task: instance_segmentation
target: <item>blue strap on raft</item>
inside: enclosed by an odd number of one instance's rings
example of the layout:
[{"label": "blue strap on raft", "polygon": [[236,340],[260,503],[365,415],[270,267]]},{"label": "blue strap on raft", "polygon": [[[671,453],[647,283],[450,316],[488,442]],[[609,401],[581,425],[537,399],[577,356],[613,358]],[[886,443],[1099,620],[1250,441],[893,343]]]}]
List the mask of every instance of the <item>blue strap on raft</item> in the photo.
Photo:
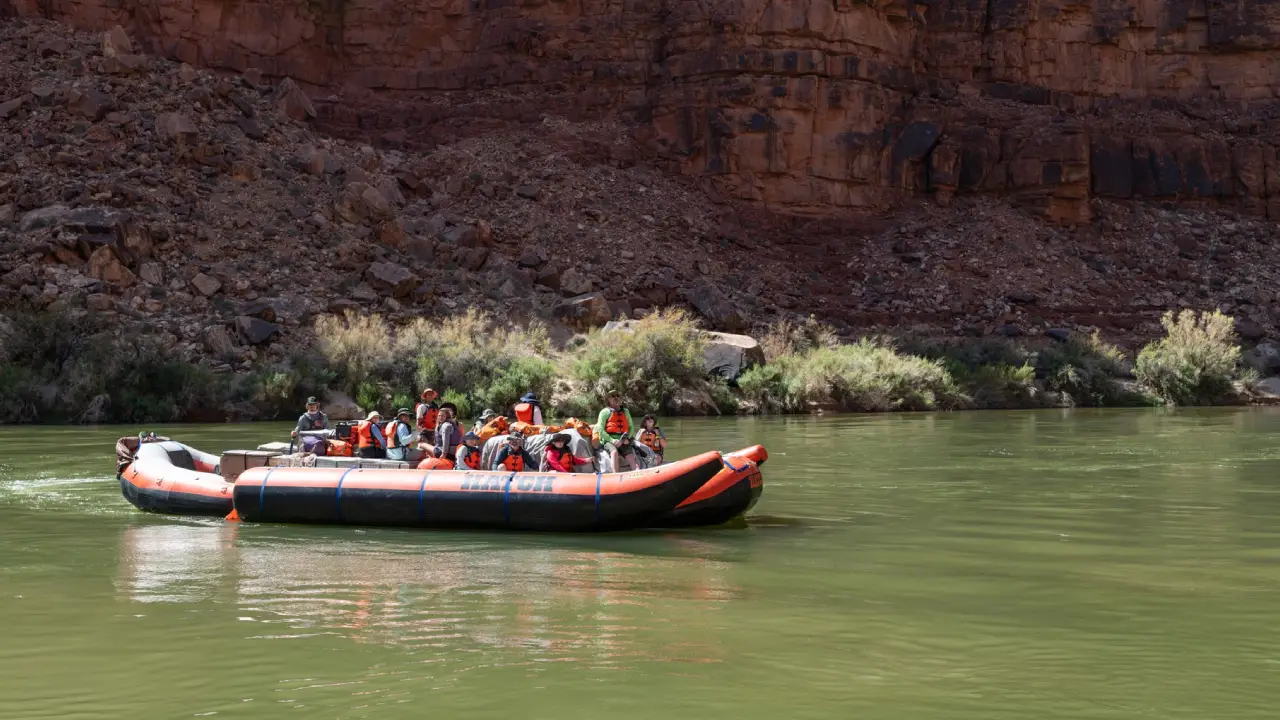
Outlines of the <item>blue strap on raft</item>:
[{"label": "blue strap on raft", "polygon": [[418,500],[419,514],[419,521],[425,524],[425,505],[424,507],[425,489],[426,485],[431,473],[428,471],[424,476],[420,485]]},{"label": "blue strap on raft", "polygon": [[600,498],[602,478],[602,473],[596,472],[597,478],[595,497],[595,511],[597,524],[599,523],[601,518],[600,513]]},{"label": "blue strap on raft", "polygon": [[340,523],[342,520],[341,504],[342,486],[346,477],[350,472],[357,468],[348,468],[341,476],[336,487],[335,498],[335,510],[336,516]]},{"label": "blue strap on raft", "polygon": [[274,472],[276,468],[272,468],[264,478],[260,486],[259,507],[259,514],[265,514],[265,492],[269,478]]},{"label": "blue strap on raft", "polygon": [[510,488],[516,473],[512,472],[507,478],[504,486],[503,501],[503,509],[504,523],[510,526],[509,507],[508,501]]}]

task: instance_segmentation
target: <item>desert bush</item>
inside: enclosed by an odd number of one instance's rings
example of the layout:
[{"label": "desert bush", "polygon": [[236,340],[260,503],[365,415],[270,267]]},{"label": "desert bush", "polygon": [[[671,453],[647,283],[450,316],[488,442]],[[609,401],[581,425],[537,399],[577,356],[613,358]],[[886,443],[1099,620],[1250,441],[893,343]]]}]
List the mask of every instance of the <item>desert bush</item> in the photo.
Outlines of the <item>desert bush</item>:
[{"label": "desert bush", "polygon": [[708,390],[711,382],[706,378],[704,352],[706,343],[691,315],[679,309],[657,310],[631,323],[629,329],[610,331],[593,330],[575,353],[572,372],[583,396],[577,402],[599,406],[610,389],[618,389],[629,407],[666,411],[673,396],[680,389]]},{"label": "desert bush", "polygon": [[834,347],[839,344],[839,338],[834,328],[819,321],[812,314],[803,322],[798,323],[790,320],[784,320],[771,324],[759,342],[768,362],[789,355],[794,355],[822,347]]},{"label": "desert bush", "polygon": [[500,412],[514,404],[519,397],[532,389],[546,403],[555,389],[556,368],[550,358],[550,343],[545,327],[536,324],[523,328],[501,325],[489,315],[472,309],[463,314],[440,319],[418,319],[400,331],[395,346],[396,357],[411,358],[411,373],[399,373],[398,377],[410,376],[417,387],[433,387],[444,392],[453,391],[457,407],[492,407]]},{"label": "desert bush", "polygon": [[1046,389],[1062,394],[1065,404],[1076,406],[1104,406],[1149,404],[1144,395],[1128,390],[1122,380],[1131,373],[1130,364],[1123,351],[1114,345],[1107,343],[1096,333],[1084,338],[1073,336],[1064,343],[1046,347],[1038,353],[1037,368]]},{"label": "desert bush", "polygon": [[193,412],[217,407],[230,396],[230,382],[203,367],[180,361],[159,341],[108,327],[103,320],[90,314],[63,312],[12,312],[5,320],[4,356],[0,365],[0,423],[152,422],[181,420]]},{"label": "desert bush", "polygon": [[362,315],[349,311],[342,317],[322,315],[313,323],[319,352],[341,388],[349,394],[358,394],[358,389],[369,379],[389,370],[393,360],[393,341],[389,325],[379,315]]},{"label": "desert bush", "polygon": [[751,368],[739,380],[739,386],[748,400],[762,411],[801,412],[816,408],[869,412],[873,411],[947,409],[962,406],[965,401],[947,370],[939,362],[900,353],[885,344],[869,340],[831,347],[819,347],[797,354],[779,356],[772,364]]},{"label": "desert bush", "polygon": [[1138,382],[1167,403],[1178,405],[1216,404],[1230,400],[1233,395],[1233,381],[1240,377],[1240,348],[1235,344],[1233,319],[1218,311],[1198,313],[1189,309],[1178,314],[1166,313],[1161,321],[1166,333],[1164,338],[1147,345],[1139,354],[1133,371]]}]

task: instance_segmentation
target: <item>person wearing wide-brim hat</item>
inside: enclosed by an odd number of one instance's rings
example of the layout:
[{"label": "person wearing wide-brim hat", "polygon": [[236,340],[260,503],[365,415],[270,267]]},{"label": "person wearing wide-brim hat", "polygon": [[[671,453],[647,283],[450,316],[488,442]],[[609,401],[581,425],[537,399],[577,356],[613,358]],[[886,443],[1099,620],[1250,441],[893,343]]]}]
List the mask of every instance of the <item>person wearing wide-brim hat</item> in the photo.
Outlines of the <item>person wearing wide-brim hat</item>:
[{"label": "person wearing wide-brim hat", "polygon": [[544,451],[542,464],[539,470],[546,471],[571,473],[575,471],[575,464],[588,464],[592,462],[591,458],[575,457],[571,447],[571,436],[567,433],[560,432],[551,436]]},{"label": "person wearing wide-brim hat", "polygon": [[535,393],[530,391],[520,398],[519,402],[513,408],[515,418],[519,421],[534,425],[543,425],[543,420],[540,405]]},{"label": "person wearing wide-brim hat", "polygon": [[414,415],[408,408],[400,408],[397,412],[394,420],[387,425],[385,432],[387,443],[387,459],[403,461],[409,459],[408,454],[413,447],[416,434],[413,429]]},{"label": "person wearing wide-brim hat", "polygon": [[440,406],[435,402],[439,394],[432,388],[428,387],[422,391],[420,397],[421,401],[415,407],[416,426],[423,442],[431,444],[435,443],[435,429],[437,425]]},{"label": "person wearing wide-brim hat", "polygon": [[326,414],[320,411],[320,406],[316,396],[307,397],[306,406],[306,411],[299,417],[292,435],[295,439],[301,431],[325,430],[329,428],[329,422]]},{"label": "person wearing wide-brim hat", "polygon": [[355,433],[357,445],[357,453],[360,457],[370,459],[384,459],[386,455],[387,441],[383,430],[380,425],[381,417],[380,413],[375,410],[369,413],[365,420],[357,424]]}]

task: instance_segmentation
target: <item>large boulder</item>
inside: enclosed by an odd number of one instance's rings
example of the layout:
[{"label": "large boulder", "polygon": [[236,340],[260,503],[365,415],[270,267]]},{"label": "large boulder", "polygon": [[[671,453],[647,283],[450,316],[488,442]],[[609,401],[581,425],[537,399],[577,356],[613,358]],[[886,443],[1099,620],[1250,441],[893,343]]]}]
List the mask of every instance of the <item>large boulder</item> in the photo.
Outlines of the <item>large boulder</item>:
[{"label": "large boulder", "polygon": [[574,268],[568,268],[561,275],[559,281],[559,287],[562,293],[568,296],[580,296],[590,293],[593,287],[593,282],[591,277]]},{"label": "large boulder", "polygon": [[1246,365],[1254,369],[1262,375],[1267,376],[1280,374],[1280,345],[1269,342],[1258,343],[1254,349],[1244,354],[1243,359]]},{"label": "large boulder", "polygon": [[235,318],[235,328],[246,343],[250,345],[261,345],[267,343],[282,332],[280,327],[274,323],[268,322],[257,317],[242,315]]},{"label": "large boulder", "polygon": [[271,101],[279,112],[295,120],[303,121],[310,120],[316,117],[316,110],[308,97],[298,84],[291,78],[285,78],[277,87],[272,94]]},{"label": "large boulder", "polygon": [[707,345],[703,353],[708,374],[717,375],[731,381],[735,380],[748,368],[765,363],[764,351],[758,342],[750,336],[718,332],[706,332]]},{"label": "large boulder", "polygon": [[323,398],[322,409],[331,421],[339,421],[362,420],[365,414],[353,399],[339,391],[327,390]]},{"label": "large boulder", "polygon": [[365,273],[365,280],[373,287],[388,293],[398,298],[409,297],[413,291],[420,283],[421,279],[407,268],[392,263],[376,262],[371,264]]},{"label": "large boulder", "polygon": [[714,285],[706,283],[696,288],[684,291],[683,295],[688,303],[715,329],[732,332],[748,329],[746,319],[720,289]]},{"label": "large boulder", "polygon": [[202,273],[195,275],[191,282],[192,287],[204,297],[209,297],[219,292],[222,288],[222,283],[218,278]]},{"label": "large boulder", "polygon": [[380,221],[391,218],[393,214],[392,206],[384,196],[375,188],[363,182],[352,182],[347,185],[334,202],[334,210],[343,219],[352,223],[360,223],[366,220]]},{"label": "large boulder", "polygon": [[192,120],[186,113],[162,113],[156,116],[156,134],[171,142],[176,142],[182,145],[192,145],[200,135],[200,128],[196,127],[196,120]]},{"label": "large boulder", "polygon": [[89,274],[92,278],[121,287],[129,287],[135,283],[136,277],[120,260],[115,251],[114,247],[104,245],[93,252],[89,258]]},{"label": "large boulder", "polygon": [[570,327],[583,331],[591,328],[605,325],[611,319],[609,302],[601,292],[585,294],[570,298],[557,305],[554,311],[555,317]]}]

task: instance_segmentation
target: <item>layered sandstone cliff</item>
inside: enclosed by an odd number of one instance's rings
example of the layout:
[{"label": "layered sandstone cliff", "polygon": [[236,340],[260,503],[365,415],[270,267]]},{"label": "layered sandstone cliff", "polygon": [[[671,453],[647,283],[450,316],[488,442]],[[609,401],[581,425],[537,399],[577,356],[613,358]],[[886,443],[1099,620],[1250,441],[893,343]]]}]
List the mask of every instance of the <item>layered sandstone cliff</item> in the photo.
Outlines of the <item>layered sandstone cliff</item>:
[{"label": "layered sandstone cliff", "polygon": [[1224,205],[1280,218],[1280,133],[1274,118],[1280,66],[1280,3],[1269,0],[729,0],[634,0],[627,2],[522,0],[0,0],[0,10],[27,16],[43,16],[94,30],[121,24],[150,51],[205,66],[292,77],[333,96],[317,103],[322,122],[375,137],[405,127],[408,141],[432,142],[487,126],[485,121],[516,122],[541,114],[618,116],[630,122],[642,152],[685,174],[702,177],[731,196],[803,213],[837,208],[884,209],[923,194],[945,200],[958,193],[1000,193],[1065,224],[1090,218],[1090,198],[1154,198]]}]

